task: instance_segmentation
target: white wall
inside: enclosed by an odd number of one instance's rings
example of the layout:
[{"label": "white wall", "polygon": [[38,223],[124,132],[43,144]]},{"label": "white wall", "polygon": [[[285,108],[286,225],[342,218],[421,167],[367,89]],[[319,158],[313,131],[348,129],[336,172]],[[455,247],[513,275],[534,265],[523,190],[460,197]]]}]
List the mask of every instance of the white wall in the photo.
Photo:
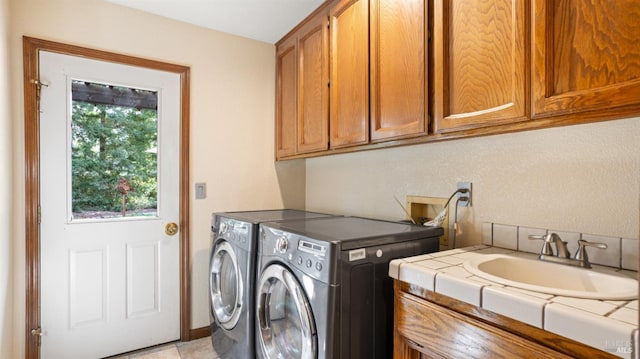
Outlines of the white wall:
[{"label": "white wall", "polygon": [[9,0],[0,0],[0,199],[0,325],[0,358],[13,358],[13,318],[13,300],[12,295],[13,291],[12,266],[12,250],[13,244],[11,240],[13,227],[11,211],[11,185],[12,181],[11,168],[11,135],[10,108],[11,108],[9,82],[10,67],[9,62]]},{"label": "white wall", "polygon": [[457,242],[459,246],[480,243],[481,222],[489,222],[545,228],[635,239],[639,237],[640,176],[640,118],[634,118],[589,124],[467,139],[308,159],[306,163],[306,203],[309,210],[337,212],[391,219],[405,218],[403,211],[393,198],[395,194],[403,203],[406,195],[417,195],[447,198],[455,190],[457,181],[470,181],[473,185],[473,207],[459,211],[463,232]]},{"label": "white wall", "polygon": [[[274,165],[274,108],[275,50],[273,45],[204,29],[98,0],[0,0],[11,5],[11,37],[9,46],[14,64],[11,71],[11,92],[18,96],[13,103],[15,167],[13,171],[15,199],[13,209],[15,213],[24,214],[24,151],[22,83],[22,39],[24,35],[191,66],[191,178],[192,196],[194,182],[206,182],[208,199],[191,201],[192,329],[209,325],[207,286],[210,216],[215,211],[290,207],[304,208],[304,161],[293,161]],[[13,298],[16,318],[24,318],[24,219],[21,214],[14,222],[16,247],[14,269],[17,289]],[[24,346],[22,334],[14,339],[20,343],[14,357],[23,357]],[[0,114],[0,136],[6,136],[4,114]],[[14,333],[23,333],[22,320],[16,320]],[[0,260],[7,256],[6,243],[0,249]],[[3,166],[0,171],[8,172]]]}]

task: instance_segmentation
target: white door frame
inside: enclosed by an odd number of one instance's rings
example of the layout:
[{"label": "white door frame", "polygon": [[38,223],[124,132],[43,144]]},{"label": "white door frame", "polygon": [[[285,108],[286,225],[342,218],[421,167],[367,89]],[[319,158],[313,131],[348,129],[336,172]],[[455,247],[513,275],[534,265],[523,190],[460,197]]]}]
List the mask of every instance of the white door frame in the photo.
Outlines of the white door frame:
[{"label": "white door frame", "polygon": [[25,357],[29,359],[40,359],[40,337],[31,333],[40,328],[40,203],[39,115],[38,102],[39,90],[38,55],[40,50],[141,67],[176,73],[180,75],[181,88],[180,159],[180,218],[179,222],[180,258],[180,339],[185,342],[191,339],[190,277],[189,222],[189,121],[190,71],[189,67],[124,55],[28,37],[24,36],[23,41],[24,87],[24,102],[25,160],[25,189],[26,271],[25,282],[26,292]]}]

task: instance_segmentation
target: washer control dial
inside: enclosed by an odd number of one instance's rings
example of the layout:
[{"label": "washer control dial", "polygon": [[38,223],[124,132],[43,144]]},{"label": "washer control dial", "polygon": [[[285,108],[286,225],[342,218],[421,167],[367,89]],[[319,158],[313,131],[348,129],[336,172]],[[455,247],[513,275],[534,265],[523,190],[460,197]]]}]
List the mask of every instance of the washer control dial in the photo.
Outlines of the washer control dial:
[{"label": "washer control dial", "polygon": [[289,243],[287,238],[285,237],[279,237],[276,243],[276,249],[279,253],[284,254],[288,249]]}]

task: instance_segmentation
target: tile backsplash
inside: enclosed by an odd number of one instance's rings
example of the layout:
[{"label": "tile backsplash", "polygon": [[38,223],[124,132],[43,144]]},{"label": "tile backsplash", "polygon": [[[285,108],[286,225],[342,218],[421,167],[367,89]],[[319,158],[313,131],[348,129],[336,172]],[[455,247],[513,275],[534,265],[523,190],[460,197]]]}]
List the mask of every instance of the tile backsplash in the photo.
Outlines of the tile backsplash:
[{"label": "tile backsplash", "polygon": [[542,241],[528,239],[529,234],[544,235],[548,233],[556,233],[566,242],[572,257],[578,247],[577,241],[581,239],[597,243],[603,243],[607,245],[607,249],[587,248],[589,259],[591,263],[623,269],[638,271],[638,262],[639,240],[634,239],[614,237],[572,232],[543,228],[537,228],[522,226],[501,224],[486,222],[482,224],[482,243],[487,245],[532,253],[540,253],[542,246]]}]

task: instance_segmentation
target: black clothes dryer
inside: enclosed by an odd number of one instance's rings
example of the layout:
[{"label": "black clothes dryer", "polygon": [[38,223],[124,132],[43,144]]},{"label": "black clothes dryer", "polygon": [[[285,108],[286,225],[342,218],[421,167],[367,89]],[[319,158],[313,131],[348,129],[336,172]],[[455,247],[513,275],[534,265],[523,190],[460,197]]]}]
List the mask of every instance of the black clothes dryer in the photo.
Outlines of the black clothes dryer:
[{"label": "black clothes dryer", "polygon": [[285,358],[352,359],[391,358],[393,353],[393,282],[389,275],[389,262],[393,259],[435,252],[439,250],[439,237],[444,233],[441,227],[428,227],[356,217],[333,217],[281,222],[269,222],[261,224],[258,245],[258,267],[256,309],[256,350],[259,358]]}]

